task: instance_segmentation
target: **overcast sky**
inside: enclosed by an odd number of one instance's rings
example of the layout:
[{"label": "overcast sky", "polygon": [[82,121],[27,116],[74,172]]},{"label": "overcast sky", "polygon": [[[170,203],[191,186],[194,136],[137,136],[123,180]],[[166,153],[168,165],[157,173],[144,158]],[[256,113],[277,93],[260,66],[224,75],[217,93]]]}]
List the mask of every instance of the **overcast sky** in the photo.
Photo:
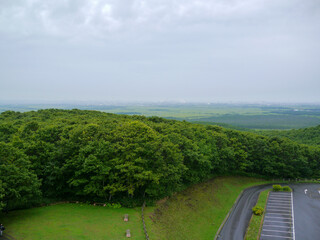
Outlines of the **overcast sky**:
[{"label": "overcast sky", "polygon": [[0,101],[123,101],[142,101],[255,102],[259,101],[274,102],[320,102],[320,0],[0,0]]}]

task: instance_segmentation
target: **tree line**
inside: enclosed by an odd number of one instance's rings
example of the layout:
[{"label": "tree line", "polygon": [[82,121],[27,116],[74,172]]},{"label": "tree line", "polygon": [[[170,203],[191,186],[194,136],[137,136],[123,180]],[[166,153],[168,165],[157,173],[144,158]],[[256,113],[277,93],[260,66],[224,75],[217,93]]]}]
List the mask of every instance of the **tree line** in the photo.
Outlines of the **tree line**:
[{"label": "tree line", "polygon": [[278,137],[287,138],[291,140],[302,144],[306,144],[314,146],[320,146],[320,125],[318,125],[318,126],[306,128],[299,129],[285,130],[279,131],[281,130],[267,130],[257,131],[257,133],[266,136],[272,137],[276,136]]},{"label": "tree line", "polygon": [[42,202],[62,199],[69,200],[116,202],[126,206],[134,206],[146,199],[152,201],[181,190],[192,184],[203,181],[214,176],[233,174],[277,178],[320,178],[320,147],[301,145],[287,139],[261,136],[253,133],[237,131],[216,126],[194,124],[183,121],[169,120],[157,117],[130,116],[110,114],[96,111],[48,109],[23,113],[10,111],[3,112],[0,116],[0,207],[7,210],[31,206]]}]

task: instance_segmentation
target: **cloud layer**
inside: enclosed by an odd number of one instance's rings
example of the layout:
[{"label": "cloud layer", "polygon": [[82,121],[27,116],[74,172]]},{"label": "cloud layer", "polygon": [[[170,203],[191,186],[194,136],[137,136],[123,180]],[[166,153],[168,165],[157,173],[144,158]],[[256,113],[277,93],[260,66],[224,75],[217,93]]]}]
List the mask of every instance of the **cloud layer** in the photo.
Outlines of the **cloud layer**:
[{"label": "cloud layer", "polygon": [[320,2],[316,0],[303,1],[299,0],[136,0],[129,1],[121,0],[54,0],[1,0],[0,5],[0,69],[1,99],[38,99],[123,100],[170,100],[183,99],[193,101],[320,101],[319,61],[320,47]]}]

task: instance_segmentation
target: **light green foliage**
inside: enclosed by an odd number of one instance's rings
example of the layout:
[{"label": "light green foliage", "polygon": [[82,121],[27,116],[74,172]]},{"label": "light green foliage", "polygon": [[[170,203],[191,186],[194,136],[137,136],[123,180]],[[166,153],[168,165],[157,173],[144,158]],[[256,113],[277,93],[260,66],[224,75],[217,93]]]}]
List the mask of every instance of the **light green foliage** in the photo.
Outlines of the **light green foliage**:
[{"label": "light green foliage", "polygon": [[282,191],[282,189],[281,185],[273,185],[273,191]]},{"label": "light green foliage", "polygon": [[254,214],[260,216],[263,214],[264,210],[261,206],[256,206],[252,208],[253,215]]},{"label": "light green foliage", "polygon": [[292,192],[292,189],[288,186],[283,186],[282,189],[282,191],[288,192]]},{"label": "light green foliage", "polygon": [[288,186],[283,186],[283,187],[280,185],[273,185],[273,191],[281,191],[290,192],[293,190]]}]

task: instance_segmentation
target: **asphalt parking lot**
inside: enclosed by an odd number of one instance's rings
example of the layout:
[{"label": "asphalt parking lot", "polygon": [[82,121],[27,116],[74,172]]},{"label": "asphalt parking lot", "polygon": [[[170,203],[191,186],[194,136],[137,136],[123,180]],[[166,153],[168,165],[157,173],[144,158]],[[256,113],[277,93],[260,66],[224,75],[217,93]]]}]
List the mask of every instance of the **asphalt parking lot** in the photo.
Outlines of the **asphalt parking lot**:
[{"label": "asphalt parking lot", "polygon": [[287,239],[290,240],[295,240],[294,218],[293,205],[293,197],[291,192],[270,192],[268,199],[261,235],[260,240],[283,240]]},{"label": "asphalt parking lot", "polygon": [[[265,218],[275,222],[269,222],[265,225],[274,225],[274,227],[267,226],[262,233],[265,235],[270,235],[270,233],[277,233],[276,237],[262,236],[261,240],[269,240],[273,239],[282,240],[288,240],[292,239],[297,240],[316,240],[320,239],[320,184],[316,183],[290,183],[289,186],[293,189],[291,203],[293,206],[293,213],[279,212],[272,212],[271,203],[269,209],[267,209],[269,218]],[[269,188],[272,188],[272,184],[267,184],[246,189],[241,195],[235,205],[221,230],[216,236],[218,240],[243,240],[252,214],[252,208],[256,203],[260,192]],[[285,203],[282,207],[290,212],[289,206],[290,204]],[[276,209],[280,209],[280,202],[277,204],[273,204]],[[274,199],[273,203],[277,203],[276,199]],[[275,220],[277,216],[279,220]],[[295,219],[290,221],[290,218]],[[293,226],[294,228],[294,235],[293,233]],[[285,232],[283,235],[281,231]]]}]

